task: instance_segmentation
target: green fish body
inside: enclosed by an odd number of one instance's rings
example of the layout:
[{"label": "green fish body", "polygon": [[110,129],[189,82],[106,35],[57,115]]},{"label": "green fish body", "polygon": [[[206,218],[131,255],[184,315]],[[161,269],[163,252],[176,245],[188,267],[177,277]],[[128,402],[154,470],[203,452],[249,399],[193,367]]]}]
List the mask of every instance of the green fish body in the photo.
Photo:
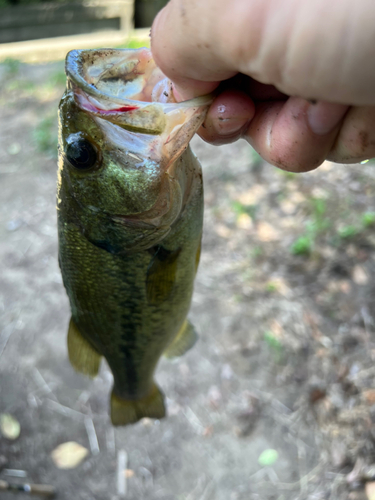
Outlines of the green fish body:
[{"label": "green fish body", "polygon": [[174,102],[170,84],[155,65],[148,50],[103,50],[73,51],[68,54],[66,64],[68,85],[59,107],[59,162],[57,204],[58,212],[59,262],[72,313],[68,334],[68,350],[71,363],[79,371],[95,377],[103,355],[113,373],[114,383],[111,399],[111,417],[113,425],[124,425],[135,422],[143,417],[160,418],[165,415],[164,397],[152,378],[161,355],[179,356],[193,345],[196,339],[195,331],[187,319],[200,252],[203,210],[203,191],[201,169],[198,161],[187,145],[204,118],[211,98],[205,97],[178,104]]}]

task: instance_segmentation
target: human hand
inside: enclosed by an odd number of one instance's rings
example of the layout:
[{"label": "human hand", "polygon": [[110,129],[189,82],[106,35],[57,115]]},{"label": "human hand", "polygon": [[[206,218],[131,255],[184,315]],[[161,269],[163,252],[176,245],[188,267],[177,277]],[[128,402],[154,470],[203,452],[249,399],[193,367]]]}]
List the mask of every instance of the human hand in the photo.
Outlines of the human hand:
[{"label": "human hand", "polygon": [[174,83],[175,98],[183,100],[214,91],[218,92],[200,132],[202,138],[213,144],[225,144],[243,137],[270,163],[288,171],[301,172],[317,168],[325,159],[345,163],[355,163],[375,156],[375,13],[372,0],[340,0],[328,2],[324,0],[171,0],[155,19],[152,29],[152,51],[156,62],[162,70]]}]

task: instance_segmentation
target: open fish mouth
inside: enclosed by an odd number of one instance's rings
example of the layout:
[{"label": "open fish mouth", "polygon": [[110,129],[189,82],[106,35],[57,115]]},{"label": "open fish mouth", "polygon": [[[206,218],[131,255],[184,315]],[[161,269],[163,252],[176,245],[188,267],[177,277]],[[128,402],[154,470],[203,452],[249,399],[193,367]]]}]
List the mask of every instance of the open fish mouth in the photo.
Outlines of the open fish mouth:
[{"label": "open fish mouth", "polygon": [[191,139],[204,120],[213,96],[209,95],[178,103],[174,99],[171,83],[156,65],[148,49],[129,50],[125,49],[101,49],[97,50],[73,50],[66,57],[66,72],[68,79],[68,87],[72,90],[76,104],[81,109],[90,114],[101,129],[107,141],[120,156],[131,155],[134,168],[140,168],[152,162],[163,179],[160,192],[154,205],[145,212],[125,215],[115,214],[109,216],[114,223],[147,230],[156,230],[162,232],[170,226],[178,216],[186,198],[185,188],[181,185],[181,174],[176,161],[187,147]]},{"label": "open fish mouth", "polygon": [[[149,137],[146,146],[133,153],[151,157],[160,156],[160,151],[154,151],[162,148],[162,155],[170,164],[177,157],[188,143],[203,121],[209,106],[213,99],[212,94],[179,103],[175,102],[170,82],[156,65],[149,50],[144,48],[135,50],[125,49],[73,50],[66,57],[66,73],[78,106],[100,120],[112,124],[129,132],[160,136],[159,141],[154,141]],[[106,127],[106,134],[110,133],[110,127]],[[154,148],[158,142],[159,148]]]}]

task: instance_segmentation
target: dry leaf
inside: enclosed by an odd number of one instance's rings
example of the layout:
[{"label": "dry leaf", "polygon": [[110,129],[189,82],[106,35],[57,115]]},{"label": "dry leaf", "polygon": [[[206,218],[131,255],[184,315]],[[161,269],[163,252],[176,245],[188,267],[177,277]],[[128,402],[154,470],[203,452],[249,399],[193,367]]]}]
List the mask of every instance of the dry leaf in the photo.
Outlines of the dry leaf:
[{"label": "dry leaf", "polygon": [[321,187],[317,186],[312,188],[311,195],[315,198],[322,199],[326,199],[328,198],[328,194],[326,190]]},{"label": "dry leaf", "polygon": [[296,191],[289,194],[288,195],[288,200],[294,203],[294,204],[298,204],[303,202],[306,201],[306,198],[301,192],[297,191]]},{"label": "dry leaf", "polygon": [[2,435],[7,439],[14,440],[18,438],[20,434],[21,428],[19,423],[12,415],[8,414],[0,414],[0,427]]},{"label": "dry leaf", "polygon": [[74,441],[70,441],[62,444],[57,447],[52,451],[51,455],[52,459],[56,466],[60,469],[71,469],[77,467],[86,457],[89,453],[87,449]]},{"label": "dry leaf", "polygon": [[289,215],[293,214],[296,210],[296,204],[289,200],[284,200],[280,202],[280,207],[283,212],[288,215]]},{"label": "dry leaf", "polygon": [[368,500],[375,500],[375,482],[373,481],[369,482],[368,481],[365,485],[365,489],[366,495]]},{"label": "dry leaf", "polygon": [[351,290],[350,282],[347,280],[341,280],[339,283],[341,291],[346,294],[349,294]]},{"label": "dry leaf", "polygon": [[287,283],[283,277],[276,277],[278,278],[274,278],[267,283],[267,287],[274,287],[277,292],[284,296],[288,296],[289,295],[291,290],[290,289]]},{"label": "dry leaf", "polygon": [[210,437],[213,433],[213,426],[211,425],[209,426],[208,426],[203,430],[202,435],[205,437]]},{"label": "dry leaf", "polygon": [[280,339],[284,336],[285,332],[281,324],[275,319],[273,319],[271,323],[270,328],[275,338]]},{"label": "dry leaf", "polygon": [[362,394],[366,402],[371,405],[375,404],[375,389],[370,389],[369,390],[365,390]]},{"label": "dry leaf", "polygon": [[355,265],[353,269],[352,278],[353,276],[353,281],[358,285],[363,285],[367,284],[368,280],[368,276],[365,270],[362,266],[358,265]]},{"label": "dry leaf", "polygon": [[243,229],[251,229],[253,226],[253,221],[249,215],[245,213],[243,213],[238,216],[236,224],[238,228]]},{"label": "dry leaf", "polygon": [[279,221],[279,227],[283,229],[289,229],[293,228],[298,227],[298,219],[294,215],[292,216],[282,216]]},{"label": "dry leaf", "polygon": [[227,239],[231,238],[232,234],[232,232],[228,227],[223,224],[216,224],[214,227],[215,232],[221,237]]},{"label": "dry leaf", "polygon": [[331,170],[334,165],[332,162],[325,160],[322,165],[319,167],[319,171],[325,171],[327,172]]},{"label": "dry leaf", "polygon": [[257,226],[257,235],[259,240],[265,242],[269,242],[278,240],[280,236],[278,231],[271,225],[267,222],[263,221],[264,222],[259,222]]},{"label": "dry leaf", "polygon": [[153,420],[147,417],[145,417],[141,419],[141,422],[143,426],[147,427],[151,427],[153,424]]},{"label": "dry leaf", "polygon": [[267,192],[267,189],[263,186],[259,184],[257,184],[253,186],[253,187],[246,191],[238,195],[236,199],[241,203],[244,205],[255,205],[264,197]]}]

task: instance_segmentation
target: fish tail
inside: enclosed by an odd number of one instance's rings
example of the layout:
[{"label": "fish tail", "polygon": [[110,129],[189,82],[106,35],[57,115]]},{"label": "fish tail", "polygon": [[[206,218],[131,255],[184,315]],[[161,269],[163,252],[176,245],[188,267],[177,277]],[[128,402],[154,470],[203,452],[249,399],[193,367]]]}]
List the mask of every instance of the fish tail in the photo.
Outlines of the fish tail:
[{"label": "fish tail", "polygon": [[68,347],[68,353],[70,362],[74,369],[79,372],[90,376],[91,377],[95,377],[98,373],[100,366],[101,356],[82,335],[72,318],[69,325],[67,341]]},{"label": "fish tail", "polygon": [[136,400],[129,400],[123,399],[116,395],[113,389],[111,396],[111,421],[114,426],[121,426],[137,422],[139,420],[145,417],[159,419],[165,416],[164,396],[158,387],[154,382],[150,393],[146,397]]}]

